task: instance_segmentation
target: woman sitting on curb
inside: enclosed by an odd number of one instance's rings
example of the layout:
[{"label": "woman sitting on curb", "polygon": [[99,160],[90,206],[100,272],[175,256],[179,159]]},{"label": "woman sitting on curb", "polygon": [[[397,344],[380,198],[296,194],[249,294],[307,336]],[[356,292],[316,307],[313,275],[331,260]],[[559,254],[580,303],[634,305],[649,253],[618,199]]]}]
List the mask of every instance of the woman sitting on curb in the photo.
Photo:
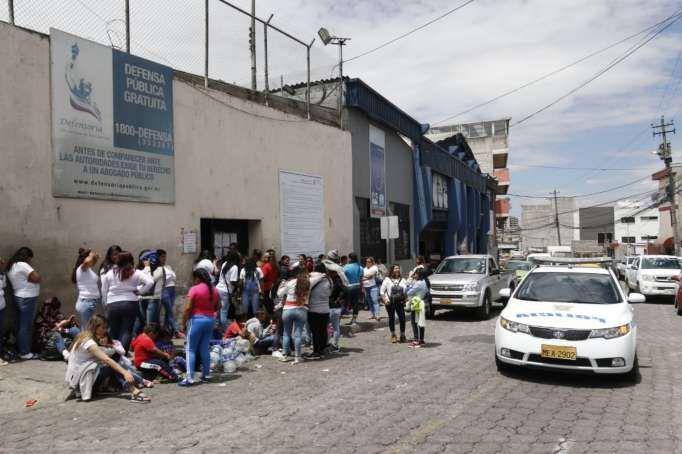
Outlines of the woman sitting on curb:
[{"label": "woman sitting on curb", "polygon": [[131,392],[131,402],[146,403],[151,400],[146,396],[134,385],[135,381],[132,374],[107,355],[99,346],[98,339],[107,337],[107,322],[103,317],[96,315],[91,318],[87,328],[78,335],[74,341],[70,352],[65,379],[70,389],[68,398],[79,396],[84,401],[90,401],[94,392],[110,379],[115,379]]}]

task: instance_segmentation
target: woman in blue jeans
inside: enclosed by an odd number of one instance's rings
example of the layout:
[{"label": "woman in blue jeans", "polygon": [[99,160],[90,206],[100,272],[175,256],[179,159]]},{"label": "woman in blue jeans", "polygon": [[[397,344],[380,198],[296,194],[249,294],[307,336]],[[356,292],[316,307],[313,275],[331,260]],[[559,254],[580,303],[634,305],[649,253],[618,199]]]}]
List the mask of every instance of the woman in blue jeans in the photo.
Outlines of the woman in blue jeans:
[{"label": "woman in blue jeans", "polygon": [[369,256],[366,260],[366,266],[363,271],[362,285],[364,292],[364,301],[372,315],[371,315],[370,319],[380,320],[380,312],[379,289],[377,284],[378,268],[373,258]]},{"label": "woman in blue jeans", "polygon": [[30,351],[32,343],[32,326],[36,311],[37,300],[39,295],[41,278],[31,265],[34,256],[32,250],[27,247],[20,247],[8,261],[7,268],[8,271],[7,276],[12,286],[14,293],[14,300],[17,307],[18,319],[17,341],[18,347],[18,352],[21,359],[28,360],[35,357]]},{"label": "woman in blue jeans", "polygon": [[81,248],[74,268],[72,274],[72,282],[77,285],[78,297],[75,308],[79,315],[81,327],[88,326],[89,321],[96,311],[97,307],[101,300],[98,275],[95,273],[94,268],[99,258],[99,254],[88,249]]},{"label": "woman in blue jeans", "polygon": [[187,298],[187,303],[183,313],[182,326],[186,334],[186,355],[187,371],[186,378],[180,382],[179,386],[187,387],[194,385],[194,374],[197,356],[201,359],[202,371],[202,381],[210,381],[210,362],[209,347],[215,320],[215,315],[219,308],[219,298],[217,290],[213,286],[211,277],[205,269],[198,268],[193,271],[194,286],[190,288]]},{"label": "woman in blue jeans", "polygon": [[258,268],[255,259],[249,259],[240,273],[240,279],[242,286],[242,307],[243,313],[247,314],[247,318],[251,318],[256,315],[260,307],[260,301],[261,283],[263,276],[262,271]]},{"label": "woman in blue jeans", "polygon": [[291,348],[291,335],[293,327],[294,355],[294,364],[298,364],[302,361],[301,356],[302,331],[307,319],[308,301],[310,290],[310,285],[308,273],[304,268],[296,268],[289,273],[289,278],[283,282],[278,291],[278,297],[284,299],[282,318],[283,324],[283,355],[279,359],[285,362],[290,361],[289,355]]}]

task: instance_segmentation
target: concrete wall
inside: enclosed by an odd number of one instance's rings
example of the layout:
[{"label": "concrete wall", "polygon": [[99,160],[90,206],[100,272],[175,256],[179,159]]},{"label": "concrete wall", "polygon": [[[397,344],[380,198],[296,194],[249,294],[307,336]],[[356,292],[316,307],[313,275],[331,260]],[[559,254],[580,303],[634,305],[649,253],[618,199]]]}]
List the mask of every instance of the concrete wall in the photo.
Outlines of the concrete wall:
[{"label": "concrete wall", "polygon": [[577,212],[575,199],[571,197],[557,197],[557,209],[559,217],[561,244],[559,244],[555,224],[555,211],[554,200],[550,198],[550,203],[534,205],[522,205],[522,216],[521,221],[523,249],[527,250],[531,248],[543,248],[556,245],[570,245],[577,235]]},{"label": "concrete wall", "polygon": [[614,220],[614,207],[588,207],[586,208],[580,208],[579,213],[580,236],[580,240],[585,240],[598,241],[598,233],[609,233],[613,234],[614,230],[613,220]]},{"label": "concrete wall", "polygon": [[[661,214],[656,207],[644,210],[651,202],[645,200],[643,201],[621,201],[616,203],[614,210],[614,240],[620,243],[625,255],[636,255],[644,253],[648,243],[656,243],[658,238],[650,240],[642,237],[659,237],[659,223]],[[623,237],[635,237],[635,243],[626,245],[622,240]],[[620,221],[624,217],[634,217],[635,223],[624,223]],[[657,219],[645,219],[649,217]]]},{"label": "concrete wall", "polygon": [[[260,226],[251,233],[252,247],[280,249],[280,228],[278,171],[282,169],[320,175],[325,179],[326,248],[350,249],[353,244],[353,213],[350,133],[274,110],[218,92],[211,94],[222,102],[211,99],[184,82],[174,81],[174,104],[176,205],[147,204],[78,199],[54,198],[51,192],[52,166],[49,51],[48,37],[0,23],[0,60],[3,64],[0,80],[0,153],[4,177],[0,181],[0,239],[0,255],[7,257],[18,247],[26,244],[35,251],[35,267],[44,277],[40,298],[56,295],[69,305],[73,305],[74,293],[68,277],[78,248],[84,245],[101,251],[115,243],[135,253],[144,248],[165,248],[169,253],[169,264],[179,272],[180,292],[187,286],[194,257],[181,254],[180,229],[199,231],[201,218],[242,219],[260,221]],[[230,109],[229,104],[247,112],[278,119],[271,120]]]},{"label": "concrete wall", "polygon": [[[394,130],[383,127],[380,123],[372,122],[373,126],[384,131],[386,143],[386,186],[388,201],[403,204],[410,206],[410,218],[413,219],[413,205],[412,150]],[[370,198],[369,135],[370,121],[363,113],[355,109],[348,109],[348,122],[352,136],[353,174],[353,182],[352,189],[354,197]],[[359,214],[356,206],[353,215],[353,224],[354,228],[353,245],[354,249],[359,255],[360,247]],[[406,261],[400,266],[408,266],[412,261]],[[412,244],[410,248],[414,251],[416,245]]]}]

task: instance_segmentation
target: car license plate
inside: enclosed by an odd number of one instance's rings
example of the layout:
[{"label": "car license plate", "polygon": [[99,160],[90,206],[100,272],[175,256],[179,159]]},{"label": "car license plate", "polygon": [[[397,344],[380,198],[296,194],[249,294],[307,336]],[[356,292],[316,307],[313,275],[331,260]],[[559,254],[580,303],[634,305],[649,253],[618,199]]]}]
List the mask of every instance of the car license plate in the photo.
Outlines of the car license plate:
[{"label": "car license plate", "polygon": [[575,347],[569,347],[541,344],[541,357],[546,358],[559,359],[575,361],[577,355],[577,351]]},{"label": "car license plate", "polygon": [[440,304],[449,305],[447,304],[452,304],[452,301],[449,299],[440,299]]}]

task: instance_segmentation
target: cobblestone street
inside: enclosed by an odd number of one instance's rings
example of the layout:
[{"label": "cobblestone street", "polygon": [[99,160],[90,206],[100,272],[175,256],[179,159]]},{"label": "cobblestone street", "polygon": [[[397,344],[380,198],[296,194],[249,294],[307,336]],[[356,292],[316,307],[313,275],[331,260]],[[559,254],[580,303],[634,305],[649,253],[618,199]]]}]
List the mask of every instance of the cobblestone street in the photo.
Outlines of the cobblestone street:
[{"label": "cobblestone street", "polygon": [[[172,385],[159,385],[151,391],[154,401],[149,405],[133,405],[122,399],[108,398],[88,403],[72,402],[42,405],[2,415],[2,452],[56,451],[107,452],[228,452],[238,448],[256,452],[493,452],[566,453],[597,452],[670,453],[682,450],[677,435],[682,416],[678,383],[682,378],[682,358],[675,346],[682,322],[669,303],[638,304],[641,381],[635,385],[608,377],[557,376],[549,373],[524,371],[505,376],[496,372],[493,359],[493,320],[481,322],[466,314],[442,312],[427,327],[428,348],[412,351],[405,346],[387,343],[388,331],[382,328],[344,340],[344,353],[332,359],[293,366],[264,357],[228,381],[182,389]],[[30,367],[60,368],[61,364],[32,362]]]}]

